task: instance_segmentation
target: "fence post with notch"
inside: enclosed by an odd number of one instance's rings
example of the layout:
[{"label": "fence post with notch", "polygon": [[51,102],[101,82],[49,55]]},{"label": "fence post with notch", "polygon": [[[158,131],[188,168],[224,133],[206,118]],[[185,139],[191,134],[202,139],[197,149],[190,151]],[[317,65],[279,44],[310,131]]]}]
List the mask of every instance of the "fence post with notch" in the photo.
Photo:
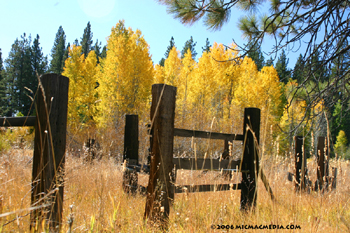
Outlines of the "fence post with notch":
[{"label": "fence post with notch", "polygon": [[35,209],[31,213],[31,228],[45,220],[51,231],[58,231],[62,222],[64,183],[64,170],[65,160],[66,138],[68,98],[69,78],[56,74],[46,74],[41,76],[39,88],[36,101],[36,114],[34,147],[32,179],[31,207]]},{"label": "fence post with notch", "polygon": [[138,186],[138,175],[135,167],[139,165],[139,142],[138,138],[139,130],[138,126],[139,122],[138,115],[126,115],[125,118],[124,146],[123,160],[126,166],[124,167],[123,176],[123,189],[126,193],[130,193],[135,194]]},{"label": "fence post with notch", "polygon": [[244,148],[242,166],[241,170],[248,170],[250,172],[242,173],[241,192],[241,201],[240,206],[241,210],[250,210],[251,208],[256,206],[257,194],[257,187],[259,167],[258,151],[260,136],[260,109],[256,108],[245,108],[244,114],[243,135],[243,146]]},{"label": "fence post with notch", "polygon": [[161,223],[162,226],[166,228],[167,222],[169,215],[171,202],[174,198],[174,190],[172,178],[171,179],[174,166],[173,161],[174,120],[175,116],[176,87],[163,84],[154,84],[152,87],[152,102],[150,118],[151,118],[151,148],[150,175],[147,190],[147,196],[144,217],[150,219],[151,221]]}]

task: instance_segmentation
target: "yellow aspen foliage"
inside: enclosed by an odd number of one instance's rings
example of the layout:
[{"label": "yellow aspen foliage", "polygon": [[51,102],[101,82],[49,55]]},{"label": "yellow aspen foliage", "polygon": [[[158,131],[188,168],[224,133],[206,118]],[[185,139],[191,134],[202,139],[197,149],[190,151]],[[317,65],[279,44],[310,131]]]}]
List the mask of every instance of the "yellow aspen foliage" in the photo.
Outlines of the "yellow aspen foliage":
[{"label": "yellow aspen foliage", "polygon": [[180,82],[178,87],[181,92],[183,93],[182,95],[183,97],[183,101],[186,101],[187,99],[188,94],[189,90],[189,84],[192,79],[194,69],[196,68],[196,62],[193,60],[191,51],[189,48],[188,50],[184,56],[184,57],[181,62],[182,62],[182,68],[180,72]]},{"label": "yellow aspen foliage", "polygon": [[209,113],[210,109],[211,102],[211,98],[217,90],[215,90],[216,86],[215,80],[213,79],[214,75],[214,71],[212,65],[210,53],[204,52],[200,58],[198,62],[197,67],[194,72],[193,77],[189,82],[190,90],[188,97],[191,103],[191,108],[194,115],[191,118],[193,122],[193,127],[199,129],[203,127],[203,123],[206,122],[206,123],[210,122],[211,114]]},{"label": "yellow aspen foliage", "polygon": [[81,46],[76,46],[74,45],[69,48],[69,56],[65,62],[65,65],[63,75],[70,79],[69,90],[68,113],[68,125],[69,129],[73,134],[83,130],[95,126],[94,118],[96,111],[97,92],[95,88],[97,79],[96,75],[98,70],[96,56],[94,51],[91,51],[85,59]]},{"label": "yellow aspen foliage", "polygon": [[231,106],[235,89],[236,84],[238,80],[240,70],[238,64],[239,60],[232,60],[237,58],[238,52],[235,50],[236,46],[235,44],[231,44],[229,49],[222,44],[214,43],[210,51],[212,58],[212,66],[214,70],[214,79],[216,83],[216,87],[218,91],[215,95],[213,99],[214,103],[217,105],[216,110],[216,115],[219,119],[223,119],[225,122],[231,115]]},{"label": "yellow aspen foliage", "polygon": [[346,151],[347,147],[347,143],[348,141],[345,132],[342,130],[340,130],[337,137],[336,138],[336,144],[334,146],[335,151],[337,154],[339,156],[343,158],[345,157],[344,155]]},{"label": "yellow aspen foliage", "polygon": [[298,84],[294,80],[289,82],[286,85],[287,99],[287,103],[284,109],[283,114],[280,120],[280,125],[282,129],[285,129],[285,131],[289,130],[289,131],[294,129],[297,126],[303,122],[306,109],[307,105],[305,101],[296,99],[292,100],[293,93]]},{"label": "yellow aspen foliage", "polygon": [[[226,120],[230,118],[232,106],[231,107],[235,86],[238,78],[239,70],[239,66],[232,60],[237,57],[237,53],[233,50],[227,49],[221,44],[214,43],[209,52],[203,52],[202,56],[192,72],[188,87],[188,99],[192,104],[192,113],[197,115],[195,117],[195,122],[205,121],[210,122],[215,116],[217,124],[217,130],[224,130],[223,125],[228,125]],[[226,124],[222,123],[220,121],[226,121]],[[233,48],[236,45],[232,45]]]},{"label": "yellow aspen foliage", "polygon": [[[261,111],[261,141],[264,142],[272,141],[273,133],[273,126],[278,123],[278,112],[281,101],[281,87],[277,72],[272,66],[268,67],[263,67],[261,71],[259,72],[255,63],[251,58],[245,57],[239,68],[239,78],[236,87],[235,87],[233,103],[240,109],[240,119],[236,117],[235,121],[242,121],[243,113],[244,108],[251,107],[259,108]],[[262,151],[270,150],[272,149],[271,144],[262,144]]]},{"label": "yellow aspen foliage", "polygon": [[[302,134],[303,130],[307,131],[309,126],[305,124],[308,123],[304,120],[307,104],[304,100],[295,99],[295,97],[292,102],[293,93],[294,93],[298,84],[295,80],[290,80],[286,85],[285,90],[287,98],[287,102],[284,108],[282,117],[280,119],[280,127],[282,130],[282,136],[279,143],[280,145],[280,151],[288,151],[292,149],[293,140],[293,136]],[[294,129],[298,126],[300,126],[297,131]]]},{"label": "yellow aspen foliage", "polygon": [[274,115],[278,109],[280,102],[281,92],[281,88],[277,72],[272,66],[268,67],[263,67],[261,71],[259,72],[256,65],[252,59],[248,57],[245,57],[241,65],[240,64],[239,80],[236,87],[234,95],[234,102],[242,108],[250,107],[254,107],[259,108],[263,111],[266,111],[270,114]]},{"label": "yellow aspen foliage", "polygon": [[153,81],[153,75],[154,71],[152,61],[149,52],[149,46],[142,35],[140,30],[133,31],[132,28],[125,29],[124,21],[120,21],[117,25],[111,29],[111,34],[107,41],[107,56],[101,63],[101,69],[98,81],[100,85],[99,90],[99,94],[100,102],[98,107],[99,113],[99,125],[106,128],[109,123],[115,124],[123,114],[137,114],[142,115],[148,107],[151,90],[151,85]]},{"label": "yellow aspen foliage", "polygon": [[158,64],[156,64],[154,68],[154,83],[158,84],[165,83],[165,78],[164,67]]},{"label": "yellow aspen foliage", "polygon": [[165,60],[164,64],[165,84],[166,84],[178,87],[180,83],[180,78],[179,80],[181,68],[182,64],[181,63],[180,53],[176,48],[174,45],[173,48],[170,50],[168,58]]},{"label": "yellow aspen foliage", "polygon": [[189,109],[188,104],[188,94],[190,90],[190,83],[192,79],[194,72],[195,67],[196,69],[196,62],[193,60],[191,51],[189,48],[188,50],[181,61],[182,64],[179,77],[178,89],[177,106],[178,111],[177,111],[179,116],[182,120],[182,124],[186,123],[185,122],[185,119]]}]

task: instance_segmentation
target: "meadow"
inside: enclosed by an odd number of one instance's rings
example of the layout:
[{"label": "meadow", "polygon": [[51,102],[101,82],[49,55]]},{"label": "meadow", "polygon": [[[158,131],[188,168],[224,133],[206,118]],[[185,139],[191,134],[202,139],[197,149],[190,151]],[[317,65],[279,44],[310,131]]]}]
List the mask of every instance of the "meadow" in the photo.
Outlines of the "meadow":
[{"label": "meadow", "polygon": [[[287,172],[293,172],[294,163],[292,155],[282,156],[271,156],[263,155],[261,159],[262,167],[269,181],[275,196],[276,200],[271,200],[261,181],[259,180],[257,206],[254,211],[244,212],[240,211],[240,191],[233,190],[218,192],[188,193],[176,194],[173,206],[170,212],[169,223],[169,232],[234,232],[238,226],[245,227],[261,227],[266,229],[245,229],[237,231],[252,232],[346,232],[350,231],[350,215],[349,202],[350,198],[349,171],[349,161],[330,159],[330,167],[338,167],[337,189],[323,193],[313,191],[295,192],[294,184],[287,180]],[[133,196],[124,193],[122,189],[122,167],[121,162],[114,158],[106,156],[91,163],[84,162],[83,158],[79,158],[68,151],[66,155],[66,172],[64,192],[64,208],[62,232],[160,232],[159,228],[144,220],[145,196],[139,193]],[[28,149],[12,148],[1,154],[0,175],[0,232],[29,232],[30,220],[29,216],[32,161],[33,150]],[[179,170],[176,182],[180,184],[215,183],[221,183],[223,179],[218,172],[183,171]],[[314,158],[309,158],[308,165],[310,179],[315,182],[316,176],[316,163]],[[148,181],[148,175],[139,174],[139,184],[146,186]],[[240,177],[234,173],[230,182],[235,183]],[[217,229],[218,225],[228,225],[229,229]],[[293,230],[281,229],[281,227],[298,228]],[[214,224],[216,229],[211,229]]]}]

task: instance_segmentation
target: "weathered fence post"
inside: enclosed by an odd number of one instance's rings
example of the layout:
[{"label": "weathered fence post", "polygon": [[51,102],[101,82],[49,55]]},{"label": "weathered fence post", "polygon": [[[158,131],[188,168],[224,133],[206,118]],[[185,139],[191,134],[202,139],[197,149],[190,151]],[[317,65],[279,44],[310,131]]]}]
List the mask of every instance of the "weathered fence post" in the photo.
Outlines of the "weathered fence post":
[{"label": "weathered fence post", "polygon": [[307,167],[306,161],[306,157],[304,151],[304,140],[303,136],[295,136],[295,175],[296,173],[295,179],[296,177],[295,189],[296,191],[305,190],[306,184],[306,165]]},{"label": "weathered fence post", "polygon": [[244,149],[242,165],[242,170],[249,170],[249,173],[242,173],[241,205],[240,206],[241,210],[248,210],[252,207],[256,207],[257,191],[257,187],[259,167],[258,152],[260,129],[260,109],[256,108],[245,108],[244,115],[243,133],[244,143]]},{"label": "weathered fence post", "polygon": [[147,197],[144,217],[149,219],[153,222],[160,224],[166,229],[170,210],[170,204],[174,197],[174,188],[172,183],[171,174],[173,170],[173,150],[174,128],[175,108],[176,92],[177,88],[163,84],[154,84],[152,87],[152,102],[150,118],[151,116],[151,157],[149,183],[147,189]]},{"label": "weathered fence post", "polygon": [[332,167],[332,177],[330,178],[330,182],[329,182],[331,185],[331,189],[334,190],[336,189],[337,171],[337,168],[336,167]]},{"label": "weathered fence post", "polygon": [[[128,165],[138,165],[139,161],[139,143],[138,136],[139,132],[138,125],[139,124],[138,115],[126,115],[125,118],[124,147],[123,160]],[[132,192],[130,193],[135,193],[137,189],[138,181],[138,175],[136,170],[132,170],[126,169],[123,175],[123,190],[127,193]]]},{"label": "weathered fence post", "polygon": [[69,78],[56,74],[46,74],[40,77],[41,82],[37,96],[36,105],[36,114],[37,112],[35,127],[34,152],[33,160],[32,181],[31,206],[36,209],[31,212],[31,227],[35,227],[35,223],[40,227],[44,219],[50,228],[50,232],[58,232],[62,221],[63,201],[64,168],[65,158],[66,136],[67,116],[68,96]]},{"label": "weathered fence post", "polygon": [[329,166],[328,165],[328,147],[325,142],[326,142],[327,138],[323,137],[318,137],[317,152],[317,180],[315,184],[315,190],[323,190],[328,188]]}]

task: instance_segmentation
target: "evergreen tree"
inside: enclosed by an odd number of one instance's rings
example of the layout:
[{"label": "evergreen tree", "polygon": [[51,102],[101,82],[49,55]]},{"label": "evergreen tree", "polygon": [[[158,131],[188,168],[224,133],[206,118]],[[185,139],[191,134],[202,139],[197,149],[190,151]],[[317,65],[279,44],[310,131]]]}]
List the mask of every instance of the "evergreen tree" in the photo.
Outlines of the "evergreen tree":
[{"label": "evergreen tree", "polygon": [[163,67],[164,67],[165,59],[163,58],[161,58],[160,62],[159,60],[159,65]]},{"label": "evergreen tree", "polygon": [[83,38],[82,36],[80,44],[82,48],[82,52],[86,58],[88,54],[92,49],[93,39],[92,41],[93,33],[91,31],[91,25],[89,21],[85,29],[84,28]]},{"label": "evergreen tree", "polygon": [[2,54],[1,48],[0,50],[0,116],[4,116],[5,115],[6,107],[6,90],[5,81],[6,81],[5,77],[5,73],[3,65]]},{"label": "evergreen tree", "polygon": [[301,84],[305,78],[305,70],[304,72],[305,65],[304,60],[302,54],[300,54],[298,58],[296,63],[295,64],[293,72],[293,79],[297,81],[298,84]]},{"label": "evergreen tree", "polygon": [[273,66],[274,65],[273,62],[273,58],[271,57],[265,62],[264,66]]},{"label": "evergreen tree", "polygon": [[329,78],[329,74],[326,67],[323,64],[323,62],[320,56],[320,51],[315,48],[313,52],[310,56],[307,63],[306,64],[306,74],[304,74],[308,76],[312,75],[313,78],[318,82],[324,82],[328,80]]},{"label": "evergreen tree", "polygon": [[78,46],[80,46],[78,39],[75,39],[74,43],[73,41],[73,45]]},{"label": "evergreen tree", "polygon": [[197,53],[195,50],[195,48],[196,44],[198,43],[193,41],[193,37],[191,36],[189,40],[186,41],[184,46],[181,52],[181,59],[183,59],[184,58],[186,53],[187,53],[188,49],[190,49],[192,55],[192,59],[195,60]]},{"label": "evergreen tree", "polygon": [[348,135],[350,135],[350,122],[348,119],[348,114],[347,116],[349,109],[349,104],[345,104],[344,102],[339,99],[337,103],[334,106],[333,114],[333,118],[331,122],[331,133],[333,137],[334,140],[335,138],[335,136],[340,132],[338,131],[342,130]]},{"label": "evergreen tree", "polygon": [[202,52],[210,52],[210,47],[211,47],[208,37],[206,40],[206,43],[204,47],[202,47]]},{"label": "evergreen tree", "polygon": [[66,48],[65,43],[66,45],[66,36],[62,27],[63,26],[60,26],[57,33],[55,38],[54,45],[51,51],[51,57],[52,57],[50,65],[50,71],[54,73],[60,74],[63,72],[64,62],[64,56]]},{"label": "evergreen tree", "polygon": [[102,59],[106,58],[107,54],[107,46],[105,45],[102,50],[100,58],[101,57]]},{"label": "evergreen tree", "polygon": [[94,50],[96,56],[97,62],[97,64],[100,62],[99,59],[101,55],[101,41],[100,44],[98,40],[96,40],[96,42],[94,46],[92,46],[91,50]]},{"label": "evergreen tree", "polygon": [[164,55],[165,57],[166,58],[162,58],[159,63],[159,65],[163,66],[164,68],[165,61],[169,56],[169,54],[172,49],[175,45],[175,42],[173,37],[171,37],[171,39],[169,43],[170,43]]},{"label": "evergreen tree", "polygon": [[175,45],[175,42],[173,37],[172,36],[170,42],[169,46],[168,46],[166,51],[164,55],[165,57],[165,59],[167,59],[169,55],[170,52]]},{"label": "evergreen tree", "polygon": [[264,67],[264,57],[261,50],[260,45],[261,44],[255,44],[255,45],[249,42],[247,46],[248,47],[248,51],[247,56],[251,58],[255,63],[256,64],[259,71]]},{"label": "evergreen tree", "polygon": [[37,36],[34,40],[33,43],[31,50],[32,54],[31,55],[32,63],[32,67],[34,74],[32,75],[36,76],[37,73],[39,76],[45,73],[46,73],[48,64],[47,57],[43,55],[42,48],[41,49],[40,44],[39,40],[40,38],[38,34]]},{"label": "evergreen tree", "polygon": [[32,90],[34,93],[36,89],[37,76],[33,76],[32,61],[31,57],[32,53],[31,42],[31,37],[27,38],[25,33],[21,36],[21,40],[16,39],[12,47],[8,57],[5,61],[6,73],[6,82],[5,80],[7,99],[7,108],[5,111],[5,116],[12,116],[18,112],[25,114],[30,114],[29,110],[34,111],[31,108],[32,103],[32,99],[28,97],[31,93],[28,89]]},{"label": "evergreen tree", "polygon": [[67,46],[64,52],[63,59],[62,58],[63,62],[63,65],[65,65],[65,61],[68,59],[69,55],[69,53],[70,43],[68,42]]},{"label": "evergreen tree", "polygon": [[281,82],[287,83],[289,78],[290,78],[290,73],[291,73],[287,66],[288,66],[289,59],[287,59],[286,55],[284,50],[283,49],[276,63],[275,67]]},{"label": "evergreen tree", "polygon": [[[96,55],[97,61],[97,63],[99,63],[101,58],[105,58],[106,56],[106,46],[105,46],[102,48],[101,45],[102,43],[97,40],[96,41],[96,42],[94,46],[92,46],[91,50],[95,50],[94,51]],[[101,51],[101,47],[102,49]]]}]

